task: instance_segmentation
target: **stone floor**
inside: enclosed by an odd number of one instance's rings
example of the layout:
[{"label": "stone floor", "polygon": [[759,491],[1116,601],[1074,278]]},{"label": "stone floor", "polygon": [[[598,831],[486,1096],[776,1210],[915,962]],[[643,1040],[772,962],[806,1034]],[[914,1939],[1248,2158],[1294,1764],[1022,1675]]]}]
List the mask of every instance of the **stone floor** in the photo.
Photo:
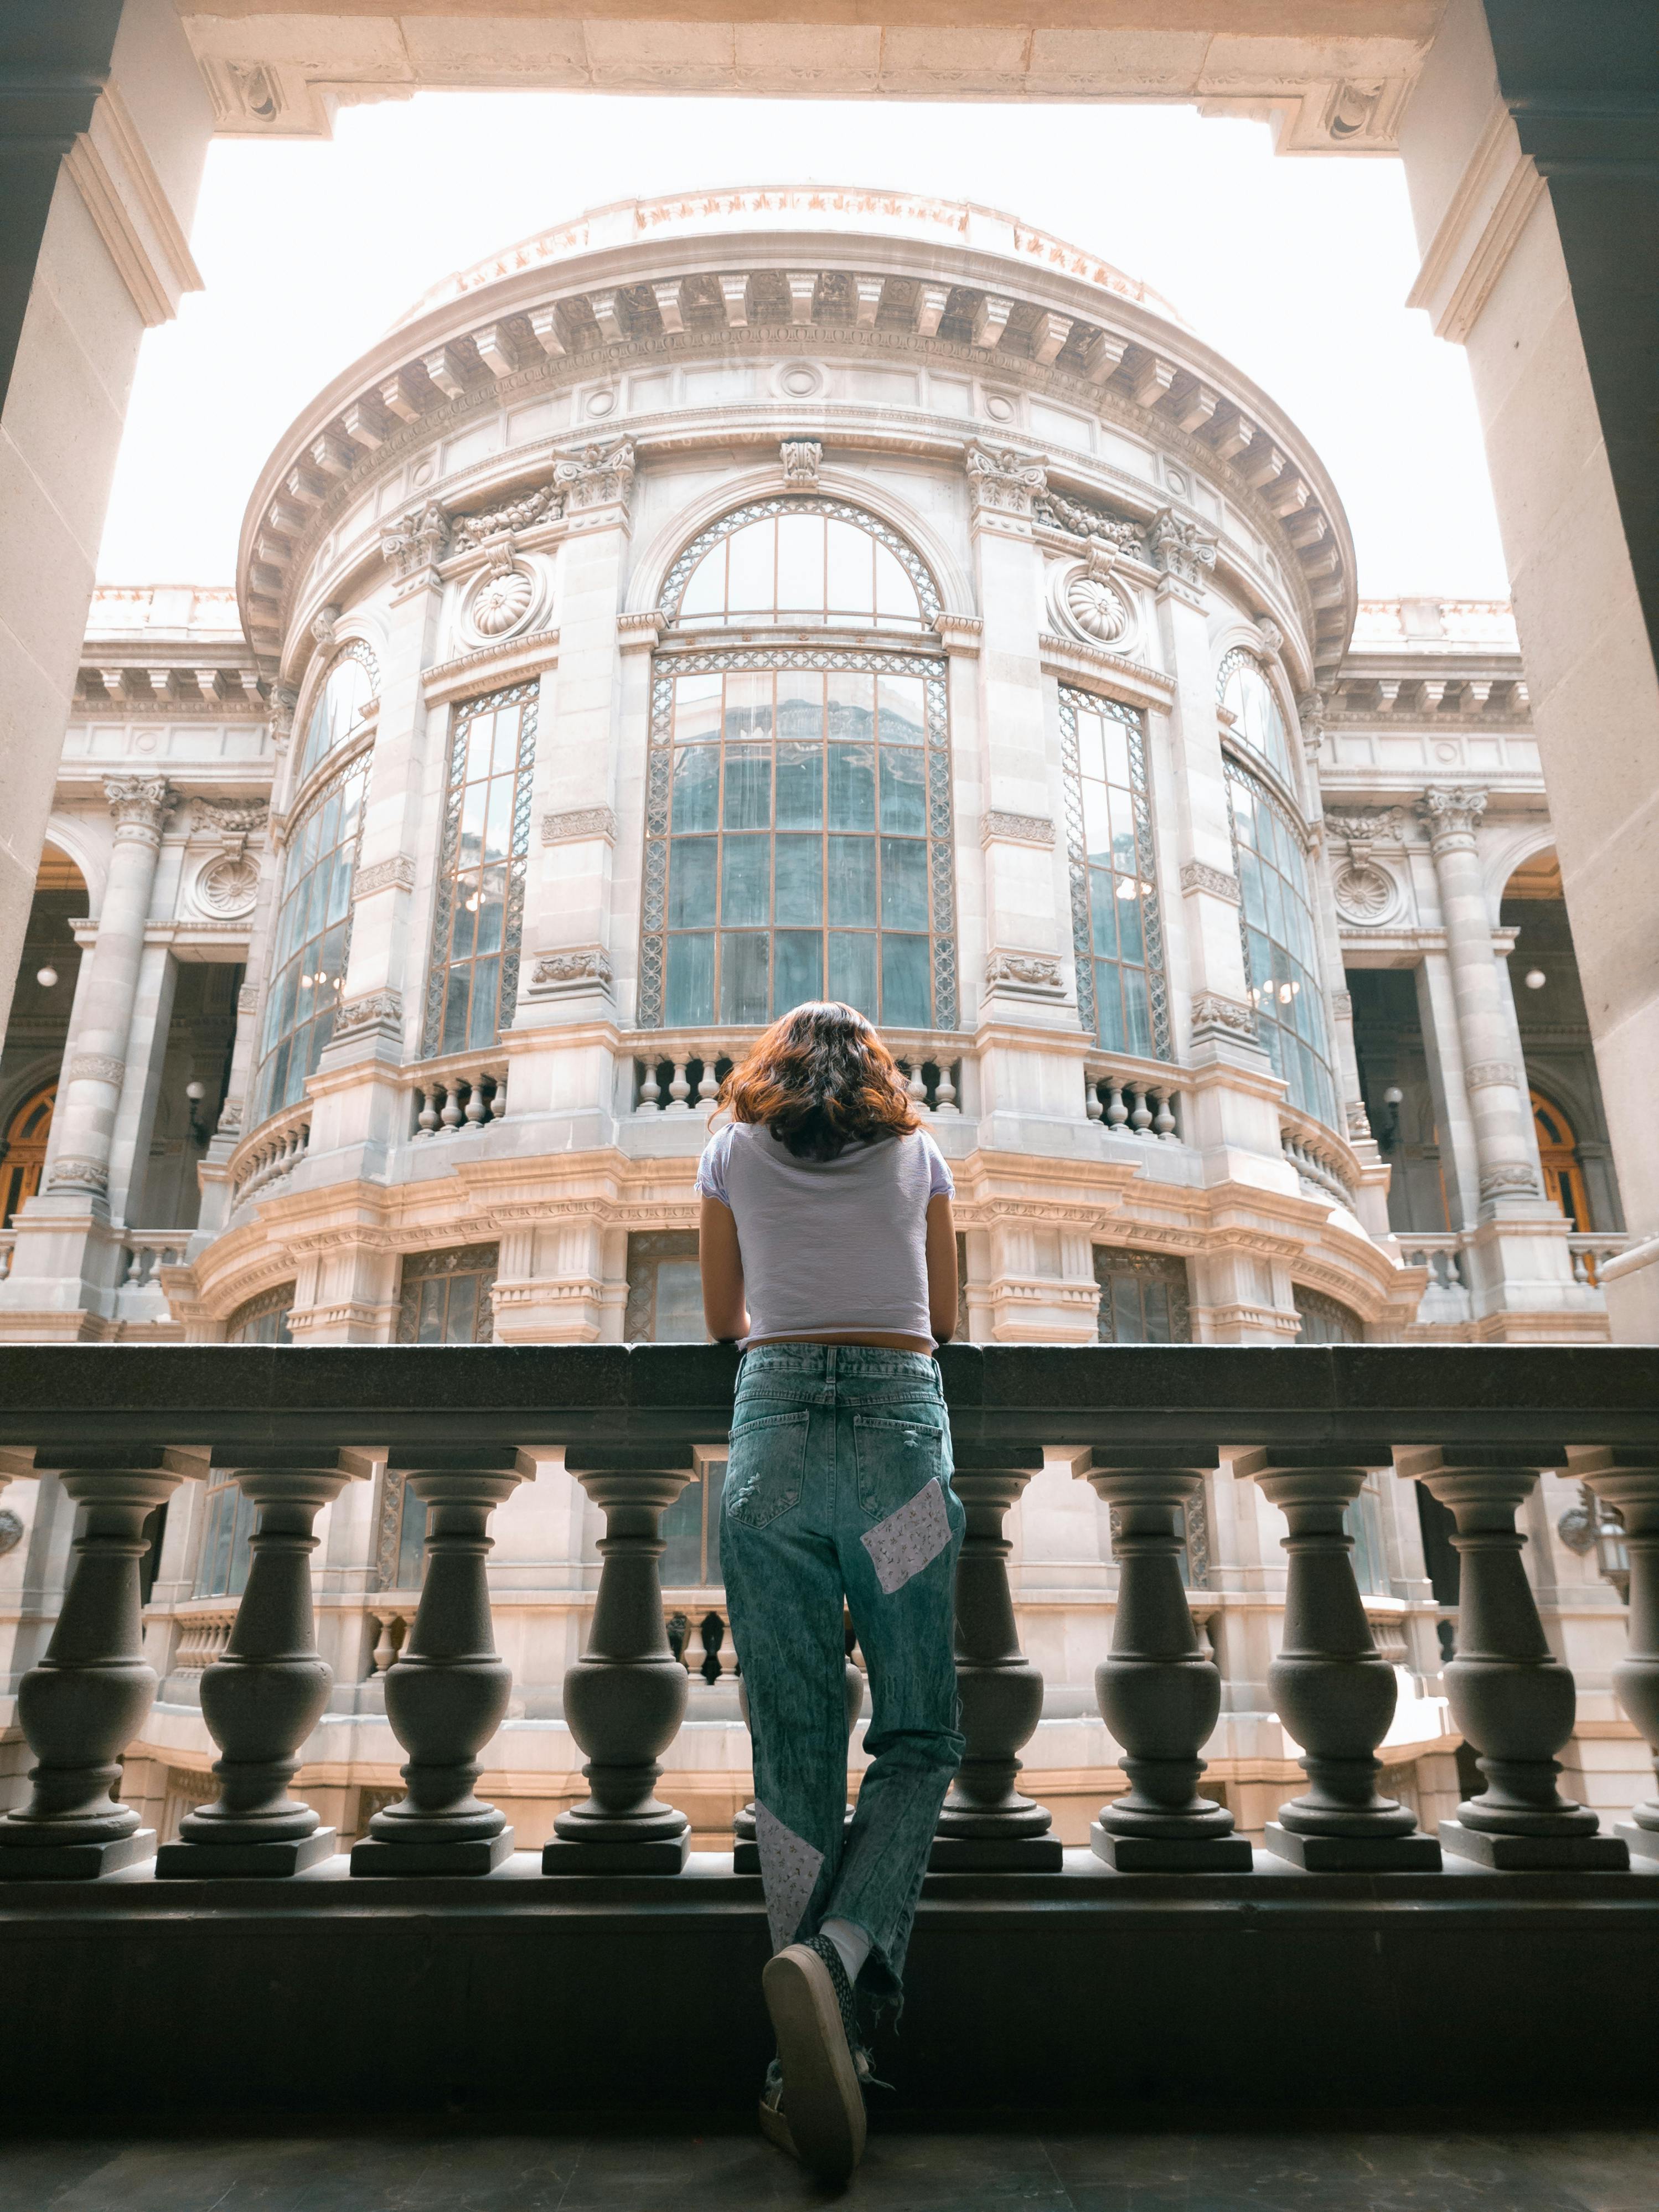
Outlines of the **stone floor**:
[{"label": "stone floor", "polygon": [[815,2185],[745,2130],[580,2134],[340,2130],[223,2138],[159,2136],[0,2141],[0,2212],[749,2212],[749,2209],[837,2204],[891,2212],[975,2212],[975,2207],[1031,2206],[1043,2212],[1655,2212],[1659,2206],[1659,2130],[1433,2132],[1402,2126],[1398,2130],[1180,2133],[1054,2131],[878,2132],[853,2185],[840,2192]]}]

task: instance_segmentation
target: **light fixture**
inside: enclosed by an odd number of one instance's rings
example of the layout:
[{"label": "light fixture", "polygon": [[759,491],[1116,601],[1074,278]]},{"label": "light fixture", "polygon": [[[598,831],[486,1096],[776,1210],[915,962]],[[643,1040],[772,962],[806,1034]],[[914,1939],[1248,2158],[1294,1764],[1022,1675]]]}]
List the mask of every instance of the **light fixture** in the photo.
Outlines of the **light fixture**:
[{"label": "light fixture", "polygon": [[1527,988],[1532,990],[1540,990],[1546,987],[1548,979],[1544,970],[1536,968],[1528,970],[1524,977],[1524,981]]},{"label": "light fixture", "polygon": [[58,972],[50,965],[46,965],[37,970],[35,979],[38,985],[47,989],[53,988],[58,981]]},{"label": "light fixture", "polygon": [[206,1093],[205,1087],[200,1080],[192,1079],[185,1087],[185,1095],[190,1108],[189,1126],[191,1136],[199,1145],[204,1146],[210,1141],[210,1133],[200,1118],[198,1109]]},{"label": "light fixture", "polygon": [[1379,1133],[1378,1139],[1381,1149],[1386,1152],[1393,1149],[1399,1140],[1400,1115],[1404,1096],[1402,1090],[1396,1085],[1390,1085],[1382,1093],[1382,1103],[1386,1111],[1386,1119]]}]

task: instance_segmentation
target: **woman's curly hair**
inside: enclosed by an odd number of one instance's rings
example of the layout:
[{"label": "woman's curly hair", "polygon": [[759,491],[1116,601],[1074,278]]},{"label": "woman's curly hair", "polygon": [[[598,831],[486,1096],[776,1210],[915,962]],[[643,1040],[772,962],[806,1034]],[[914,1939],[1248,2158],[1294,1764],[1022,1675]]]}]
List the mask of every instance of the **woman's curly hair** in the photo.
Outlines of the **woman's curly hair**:
[{"label": "woman's curly hair", "polygon": [[833,1161],[848,1145],[904,1135],[921,1127],[892,1055],[866,1018],[841,1002],[809,1002],[796,1007],[763,1033],[741,1064],[731,1069],[720,1087],[719,1099],[738,1121],[763,1125],[799,1159]]}]

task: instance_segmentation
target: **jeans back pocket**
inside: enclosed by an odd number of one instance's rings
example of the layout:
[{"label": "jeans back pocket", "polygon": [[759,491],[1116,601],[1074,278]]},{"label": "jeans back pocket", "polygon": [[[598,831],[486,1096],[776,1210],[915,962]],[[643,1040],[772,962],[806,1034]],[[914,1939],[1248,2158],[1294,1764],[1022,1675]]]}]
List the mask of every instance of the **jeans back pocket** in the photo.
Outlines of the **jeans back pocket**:
[{"label": "jeans back pocket", "polygon": [[891,1512],[914,1497],[933,1479],[949,1474],[944,1435],[931,1415],[907,1420],[903,1416],[854,1414],[853,1423],[857,1468],[858,1498],[860,1510],[872,1519]]},{"label": "jeans back pocket", "polygon": [[745,1420],[730,1432],[724,1509],[730,1518],[757,1529],[799,1504],[804,1482],[810,1413],[802,1409]]}]

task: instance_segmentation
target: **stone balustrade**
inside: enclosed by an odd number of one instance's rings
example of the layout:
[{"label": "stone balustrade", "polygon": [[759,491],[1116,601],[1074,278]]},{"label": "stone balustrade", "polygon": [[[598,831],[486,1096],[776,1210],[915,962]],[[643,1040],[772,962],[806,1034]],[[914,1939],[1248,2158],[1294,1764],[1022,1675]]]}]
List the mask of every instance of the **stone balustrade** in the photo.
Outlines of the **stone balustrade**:
[{"label": "stone balustrade", "polygon": [[[1496,1874],[1616,1871],[1659,1860],[1659,1801],[1641,1804],[1615,1835],[1559,1790],[1559,1754],[1575,1729],[1574,1677],[1549,1649],[1525,1568],[1518,1516],[1545,1469],[1569,1469],[1624,1518],[1631,1565],[1631,1644],[1613,1685],[1633,1727],[1659,1748],[1659,1353],[1634,1347],[1334,1347],[1267,1352],[1224,1347],[946,1347],[941,1356],[968,1528],[957,1574],[957,1657],[967,1755],[940,1819],[935,1866],[989,1875],[1056,1869],[1048,1811],[1018,1791],[1019,1755],[1042,1712],[1042,1678],[1021,1650],[1007,1573],[1006,1516],[1036,1471],[1060,1454],[1111,1509],[1119,1582],[1111,1653],[1097,1671],[1097,1702],[1130,1786],[1096,1821],[1094,1855],[1120,1873],[1249,1875],[1254,1860],[1227,1808],[1200,1790],[1221,1693],[1215,1659],[1180,1572],[1187,1499],[1205,1483],[1253,1484],[1285,1517],[1285,1630],[1267,1688],[1308,1778],[1267,1827],[1267,1845],[1291,1874],[1438,1876],[1444,1852]],[[505,1815],[477,1795],[481,1756],[508,1710],[510,1674],[495,1650],[485,1569],[491,1513],[555,1452],[604,1516],[599,1577],[586,1644],[565,1678],[564,1717],[585,1757],[589,1798],[560,1814],[540,1863],[547,1879],[681,1871],[690,1845],[688,1816],[658,1792],[699,1660],[689,1618],[675,1648],[661,1585],[662,1516],[728,1425],[736,1360],[726,1347],[467,1347],[435,1360],[420,1347],[33,1347],[0,1350],[0,1446],[8,1471],[56,1472],[82,1514],[58,1622],[17,1694],[33,1794],[0,1820],[0,1880],[95,1878],[152,1858],[155,1841],[115,1793],[122,1752],[141,1729],[157,1686],[143,1648],[139,1596],[145,1518],[211,1463],[232,1474],[255,1510],[252,1567],[241,1601],[192,1620],[204,1716],[219,1747],[215,1796],[192,1812],[155,1867],[163,1877],[298,1874],[334,1853],[334,1838],[291,1785],[331,1686],[313,1638],[310,1560],[317,1514],[385,1452],[428,1510],[428,1565],[417,1605],[375,1607],[388,1722],[407,1753],[404,1798],[382,1807],[349,1857],[353,1876],[483,1875],[501,1867],[513,1844]],[[1359,1591],[1349,1510],[1376,1470],[1421,1483],[1453,1515],[1464,1583],[1446,1692],[1486,1782],[1431,1838],[1379,1784],[1403,1650],[1395,1605]],[[725,1642],[696,1626],[705,1659]]]},{"label": "stone balustrade", "polygon": [[159,1271],[162,1267],[183,1264],[191,1233],[185,1229],[153,1231],[127,1231],[122,1241],[122,1267],[118,1286],[133,1291],[152,1286],[161,1290]]},{"label": "stone balustrade", "polygon": [[15,1243],[15,1232],[9,1231],[0,1231],[0,1282],[6,1280],[10,1273]]},{"label": "stone balustrade", "polygon": [[1358,1163],[1348,1147],[1312,1117],[1280,1108],[1281,1150],[1310,1195],[1330,1199],[1352,1211],[1356,1204],[1359,1185]]},{"label": "stone balustrade", "polygon": [[270,1194],[272,1187],[292,1173],[305,1158],[310,1138],[312,1115],[308,1102],[266,1121],[235,1151],[228,1165],[233,1212],[258,1194]]},{"label": "stone balustrade", "polygon": [[1170,1143],[1182,1142],[1179,1113],[1180,1094],[1171,1084],[1149,1079],[1140,1072],[1110,1063],[1097,1063],[1091,1059],[1085,1067],[1085,1109],[1088,1119],[1107,1133]]},{"label": "stone balustrade", "polygon": [[506,1116],[507,1100],[507,1066],[505,1059],[459,1056],[424,1063],[410,1082],[413,1114],[412,1141],[476,1133]]},{"label": "stone balustrade", "polygon": [[[636,1037],[630,1110],[635,1116],[696,1112],[708,1118],[722,1081],[750,1039],[735,1043],[729,1029],[714,1039],[677,1033],[665,1039],[659,1050]],[[962,1114],[963,1060],[959,1057],[935,1058],[927,1038],[908,1039],[888,1034],[914,1107],[922,1116],[951,1116]]]}]

